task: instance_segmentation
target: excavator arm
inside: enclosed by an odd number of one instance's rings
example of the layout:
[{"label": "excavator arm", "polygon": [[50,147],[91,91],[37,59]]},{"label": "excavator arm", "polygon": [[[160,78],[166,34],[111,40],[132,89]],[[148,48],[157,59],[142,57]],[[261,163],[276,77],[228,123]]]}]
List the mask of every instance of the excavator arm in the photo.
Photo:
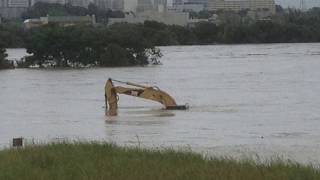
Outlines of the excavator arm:
[{"label": "excavator arm", "polygon": [[112,79],[108,79],[105,86],[105,96],[106,108],[109,116],[115,116],[117,115],[118,103],[117,105],[118,99],[118,94],[122,94],[137,97],[146,99],[158,102],[164,105],[165,109],[176,110],[183,110],[187,109],[187,106],[183,105],[182,106],[178,106],[173,98],[167,93],[163,91],[158,88],[147,86],[137,84],[128,82],[124,82],[115,80],[114,81],[128,85],[133,87],[114,86]]}]

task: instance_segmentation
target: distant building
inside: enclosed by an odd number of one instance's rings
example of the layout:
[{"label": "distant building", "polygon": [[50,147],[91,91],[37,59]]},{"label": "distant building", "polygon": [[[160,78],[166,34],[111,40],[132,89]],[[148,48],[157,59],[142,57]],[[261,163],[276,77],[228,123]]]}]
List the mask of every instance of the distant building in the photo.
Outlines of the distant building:
[{"label": "distant building", "polygon": [[[136,11],[127,11],[124,18],[109,18],[109,25],[116,23],[124,23],[122,22],[131,23],[143,23],[146,21],[156,21],[169,25],[174,25],[187,26],[189,22],[189,13],[185,12],[169,11],[167,5],[167,0],[137,0],[136,2]],[[131,3],[131,8],[135,6],[135,3]],[[127,0],[123,2],[128,3],[130,2],[128,1],[128,0]],[[135,0],[133,0],[129,1],[132,2]],[[129,4],[125,5],[126,6]]]},{"label": "distant building", "polygon": [[70,26],[79,24],[94,25],[96,24],[96,20],[94,15],[92,16],[86,15],[88,16],[51,16],[41,17],[38,19],[28,19],[24,21],[25,28],[29,29],[35,27],[37,27],[48,24],[58,24],[62,26]]},{"label": "distant building", "polygon": [[233,11],[235,12],[246,11],[248,16],[254,19],[264,19],[269,18],[276,13],[275,8],[275,1],[273,0],[221,0],[209,0],[207,9],[210,11],[216,11],[214,12],[223,11]]},{"label": "distant building", "polygon": [[27,8],[31,6],[31,0],[8,0],[8,6],[6,7],[13,8]]},{"label": "distant building", "polygon": [[177,11],[192,12],[197,12],[201,11],[205,9],[208,3],[208,0],[173,0],[173,9]]},{"label": "distant building", "polygon": [[268,11],[273,14],[275,13],[275,1],[273,0],[209,0],[207,9],[211,11],[227,10],[232,11],[237,11],[237,12],[242,10],[259,11]]},{"label": "distant building", "polygon": [[15,18],[16,18],[20,17],[22,13],[26,11],[28,7],[30,7],[32,2],[30,1],[32,0],[0,0],[0,16],[6,18],[10,19]]},{"label": "distant building", "polygon": [[163,23],[169,25],[174,25],[187,26],[190,20],[189,17],[189,13],[180,11],[173,11],[172,9],[168,10],[168,0],[124,0],[124,8],[127,13],[125,13],[125,17],[123,18],[109,18],[109,23],[107,24],[111,25],[115,23],[143,23],[146,21],[155,21]]},{"label": "distant building", "polygon": [[143,11],[145,12],[140,12],[134,13],[132,12],[126,15],[125,18],[110,18],[108,24],[111,25],[117,23],[143,23],[146,21],[156,21],[169,25],[174,25],[187,26],[189,22],[189,13],[179,12],[163,12],[147,11]]},{"label": "distant building", "polygon": [[167,9],[167,0],[138,0],[137,3],[137,7],[136,11],[139,12],[151,11],[160,12],[165,12]]},{"label": "distant building", "polygon": [[182,5],[177,5],[173,6],[173,10],[183,12],[199,12],[204,10],[205,9],[205,5],[203,4],[180,4]]},{"label": "distant building", "polygon": [[74,6],[84,7],[87,8],[91,1],[92,0],[29,0],[33,2],[30,4],[34,5],[36,3],[41,2],[45,3],[60,4],[70,4]]},{"label": "distant building", "polygon": [[45,24],[44,23],[40,18],[38,19],[26,19],[24,22],[24,26],[26,29],[30,29],[35,27],[39,27]]},{"label": "distant building", "polygon": [[201,4],[205,6],[207,5],[208,1],[209,0],[173,0],[173,6],[187,4]]},{"label": "distant building", "polygon": [[113,10],[118,10],[126,12],[137,12],[152,11],[163,12],[167,10],[167,0],[92,0],[92,1],[98,8],[106,10],[108,9]]},{"label": "distant building", "polygon": [[45,3],[60,4],[66,4],[67,2],[67,0],[32,0],[32,5],[34,5],[36,3],[41,2]]},{"label": "distant building", "polygon": [[92,2],[100,9],[104,10],[108,10],[123,11],[124,9],[124,0],[93,0]]}]

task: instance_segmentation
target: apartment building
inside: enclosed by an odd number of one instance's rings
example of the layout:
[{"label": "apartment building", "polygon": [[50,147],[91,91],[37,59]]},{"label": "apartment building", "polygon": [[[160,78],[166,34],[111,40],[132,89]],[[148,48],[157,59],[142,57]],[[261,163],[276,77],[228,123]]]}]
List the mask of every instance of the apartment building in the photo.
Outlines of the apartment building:
[{"label": "apartment building", "polygon": [[198,12],[204,10],[207,5],[208,1],[209,0],[173,0],[173,8],[175,11],[184,12]]},{"label": "apartment building", "polygon": [[208,3],[207,9],[210,11],[217,11],[221,10],[228,11],[235,11],[237,12],[242,10],[246,10],[258,12],[268,12],[271,14],[275,14],[275,1],[273,0],[209,0]]},{"label": "apartment building", "polygon": [[27,8],[31,6],[32,1],[30,0],[0,0],[0,17],[8,18],[9,19],[13,18],[17,18],[21,16],[21,14],[27,10]]}]

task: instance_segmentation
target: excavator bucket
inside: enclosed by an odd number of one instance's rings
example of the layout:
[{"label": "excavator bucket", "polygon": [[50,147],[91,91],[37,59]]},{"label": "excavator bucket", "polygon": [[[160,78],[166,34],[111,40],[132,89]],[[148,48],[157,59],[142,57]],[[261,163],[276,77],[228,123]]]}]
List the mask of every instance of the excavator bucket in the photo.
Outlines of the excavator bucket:
[{"label": "excavator bucket", "polygon": [[168,106],[167,105],[166,110],[187,110],[189,108],[188,105],[177,105],[175,106]]},{"label": "excavator bucket", "polygon": [[[109,79],[107,80],[105,87],[105,99],[107,114],[111,116],[115,116],[117,115],[118,103],[117,105],[118,99],[118,94],[122,94],[137,97],[146,99],[159,102],[165,106],[165,109],[170,110],[184,110],[188,109],[188,105],[177,105],[174,99],[167,93],[163,91],[158,88],[147,86],[142,85],[129,82],[125,82]],[[114,86],[113,81],[131,86],[131,87]]]}]

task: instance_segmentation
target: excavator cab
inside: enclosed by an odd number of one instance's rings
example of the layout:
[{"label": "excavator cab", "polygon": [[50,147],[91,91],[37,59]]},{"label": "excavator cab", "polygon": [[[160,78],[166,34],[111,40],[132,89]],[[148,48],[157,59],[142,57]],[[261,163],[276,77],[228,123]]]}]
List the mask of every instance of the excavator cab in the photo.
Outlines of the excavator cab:
[{"label": "excavator cab", "polygon": [[[156,101],[164,105],[166,110],[184,110],[188,109],[188,105],[177,105],[174,99],[167,93],[163,91],[156,87],[146,86],[134,83],[115,80],[113,80],[109,78],[105,86],[105,104],[107,112],[107,114],[111,116],[115,116],[117,115],[118,103],[118,94],[122,94],[141,98],[148,99],[154,101]],[[131,87],[114,86],[113,81],[119,83],[124,84],[129,86]]]}]

